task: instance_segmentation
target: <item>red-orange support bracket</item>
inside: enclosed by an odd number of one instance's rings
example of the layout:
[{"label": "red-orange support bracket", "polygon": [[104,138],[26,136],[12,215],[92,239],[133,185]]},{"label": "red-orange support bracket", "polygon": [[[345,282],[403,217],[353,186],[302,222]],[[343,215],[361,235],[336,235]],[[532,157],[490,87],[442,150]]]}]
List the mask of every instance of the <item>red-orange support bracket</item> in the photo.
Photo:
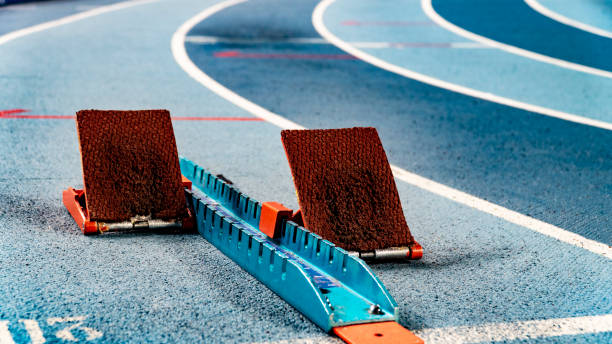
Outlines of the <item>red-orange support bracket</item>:
[{"label": "red-orange support bracket", "polygon": [[392,321],[380,322],[360,324],[337,327],[333,327],[333,332],[345,342],[351,344],[424,344],[423,340],[396,322]]},{"label": "red-orange support bracket", "polygon": [[275,239],[280,237],[283,223],[283,220],[289,220],[293,214],[292,210],[277,202],[263,202],[261,205],[261,210],[259,226],[260,230],[269,237]]},{"label": "red-orange support bracket", "polygon": [[[85,192],[86,191],[70,187],[62,192],[62,200],[64,205],[79,227],[84,235],[92,235],[104,233],[108,230],[108,224],[90,220],[86,202]],[[190,209],[188,207],[188,216],[182,219],[181,224],[184,230],[189,230],[195,228],[195,220]],[[193,183],[182,175],[182,184],[184,188],[191,190]]]},{"label": "red-orange support bracket", "polygon": [[78,190],[70,187],[62,192],[63,203],[81,230],[85,235],[92,235],[98,233],[98,224],[94,221],[89,221],[89,217],[85,203],[85,197],[84,190]]},{"label": "red-orange support bracket", "polygon": [[[299,226],[303,226],[303,222],[301,210],[293,211],[282,204],[277,202],[262,202],[261,209],[259,228],[262,232],[272,239],[276,239],[280,238],[284,220],[296,222]],[[423,255],[423,247],[415,241],[410,245],[405,247],[376,250],[376,252],[366,252],[358,253],[359,257],[367,261],[386,260],[396,260],[401,259],[416,260],[421,259]]]},{"label": "red-orange support bracket", "polygon": [[422,258],[423,256],[423,249],[421,245],[415,241],[414,244],[410,245],[409,247],[410,251],[410,255],[408,258],[408,259],[413,260],[417,260]]}]

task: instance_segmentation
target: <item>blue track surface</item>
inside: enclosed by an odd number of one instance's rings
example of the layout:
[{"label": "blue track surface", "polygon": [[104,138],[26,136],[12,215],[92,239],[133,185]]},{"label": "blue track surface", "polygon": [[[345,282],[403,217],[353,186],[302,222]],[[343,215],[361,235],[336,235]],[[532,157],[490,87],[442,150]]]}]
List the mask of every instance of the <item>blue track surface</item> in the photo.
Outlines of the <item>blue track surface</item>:
[{"label": "blue track surface", "polygon": [[612,40],[577,29],[557,22],[536,12],[522,1],[504,0],[493,1],[481,0],[433,0],[432,4],[436,12],[445,19],[458,26],[472,32],[490,39],[563,60],[603,70],[612,71]]},{"label": "blue track surface", "polygon": [[[215,53],[230,51],[266,54],[308,54],[331,55],[344,53],[333,46],[285,44],[281,43],[250,46],[221,44],[213,45],[187,45],[192,60],[213,78],[254,102],[308,127],[374,126],[378,128],[392,163],[432,179],[602,242],[612,244],[612,232],[602,229],[610,224],[608,214],[612,213],[612,181],[609,177],[612,170],[612,132],[539,115],[443,90],[384,71],[360,61],[321,59],[265,58],[214,58]],[[247,39],[269,40],[302,37],[318,37],[311,24],[309,14],[316,2],[301,2],[302,6],[275,1],[258,1],[230,8],[210,18],[192,30],[189,35],[217,36]],[[284,14],[280,18],[266,9],[272,5]],[[249,23],[247,29],[233,25],[236,20]]]},{"label": "blue track surface", "polygon": [[[534,105],[608,122],[612,122],[612,79],[569,69],[480,45],[445,29],[432,22],[422,9],[420,0],[399,0],[380,2],[368,0],[336,0],[324,13],[324,23],[332,33],[348,43],[370,42],[397,43],[401,46],[380,47],[356,46],[367,53],[391,64],[447,82]],[[409,44],[405,48],[400,44]],[[495,76],[493,83],[490,76]]]},{"label": "blue track surface", "polygon": [[13,3],[7,2],[6,6],[0,8],[0,35],[44,22],[57,19],[103,5],[115,3],[120,0],[59,0],[37,1],[34,0],[30,1],[17,1]]},{"label": "blue track surface", "polygon": [[[227,38],[226,43],[185,45],[197,66],[224,85],[260,105],[308,127],[376,125],[393,164],[602,242],[610,243],[611,156],[609,131],[557,120],[463,96],[400,77],[355,60],[333,60],[347,55],[328,44],[287,44],[287,37],[317,37],[309,21],[315,1],[252,1],[227,8],[196,26],[190,34]],[[23,319],[35,320],[48,344],[67,342],[64,328],[78,323],[73,317],[83,317],[83,324],[69,332],[78,340],[103,343],[131,342],[206,343],[294,342],[302,337],[317,342],[330,341],[329,337],[198,235],[134,234],[84,238],[60,202],[61,189],[82,184],[75,125],[71,119],[0,119],[0,267],[0,339],[7,338],[1,326],[6,323],[13,342],[29,343]],[[424,259],[415,263],[374,265],[373,269],[400,305],[400,324],[417,331],[449,327],[612,314],[612,267],[608,258],[556,240],[400,181],[398,189],[411,231],[425,248]],[[169,42],[175,30],[192,16],[220,1],[174,0],[142,4],[25,36],[0,46],[0,110],[26,108],[34,115],[70,115],[81,108],[169,108],[174,116],[219,117],[251,115],[194,81],[174,62]],[[274,200],[295,208],[297,204],[278,128],[266,122],[174,121],[179,153],[215,172],[231,178],[241,190],[262,201]],[[612,332],[533,338],[528,341],[538,343],[611,342]],[[67,10],[66,2],[50,1],[31,7],[31,24],[58,17],[46,15]],[[20,12],[5,12],[6,6],[0,12],[17,23],[29,16]],[[214,57],[215,52],[254,54],[239,59],[232,53]],[[0,34],[22,27],[7,27],[0,21]],[[239,44],[230,39],[265,39]],[[454,342],[441,334],[437,341]],[[59,7],[43,11],[42,5]],[[502,331],[499,338],[512,338]]]},{"label": "blue track surface", "polygon": [[600,29],[612,32],[612,9],[612,1],[608,0],[582,0],[578,1],[574,0],[539,0],[539,3],[549,9],[566,17]]}]

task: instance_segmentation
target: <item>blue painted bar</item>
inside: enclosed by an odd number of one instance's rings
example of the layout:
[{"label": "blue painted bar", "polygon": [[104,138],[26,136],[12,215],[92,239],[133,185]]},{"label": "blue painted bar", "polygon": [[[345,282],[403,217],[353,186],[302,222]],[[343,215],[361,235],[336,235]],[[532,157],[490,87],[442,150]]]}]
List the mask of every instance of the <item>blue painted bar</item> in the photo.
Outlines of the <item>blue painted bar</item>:
[{"label": "blue painted bar", "polygon": [[[199,233],[226,255],[324,330],[329,331],[334,327],[352,324],[398,320],[398,305],[383,285],[363,261],[350,255],[330,242],[292,222],[284,222],[280,239],[271,239],[258,229],[261,206],[259,202],[245,195],[233,186],[226,183],[182,156],[180,160],[182,174],[193,182],[193,189],[188,195],[188,201],[193,208]],[[382,310],[381,314],[372,314],[369,309],[375,304]]]}]

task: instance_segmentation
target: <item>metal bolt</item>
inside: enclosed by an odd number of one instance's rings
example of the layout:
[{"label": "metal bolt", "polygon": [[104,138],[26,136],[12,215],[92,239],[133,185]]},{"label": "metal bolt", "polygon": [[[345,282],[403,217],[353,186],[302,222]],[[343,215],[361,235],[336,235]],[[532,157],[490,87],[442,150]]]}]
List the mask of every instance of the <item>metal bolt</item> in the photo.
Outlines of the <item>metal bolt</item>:
[{"label": "metal bolt", "polygon": [[368,312],[371,314],[376,315],[380,315],[384,314],[384,313],[378,304],[374,304],[369,308]]}]

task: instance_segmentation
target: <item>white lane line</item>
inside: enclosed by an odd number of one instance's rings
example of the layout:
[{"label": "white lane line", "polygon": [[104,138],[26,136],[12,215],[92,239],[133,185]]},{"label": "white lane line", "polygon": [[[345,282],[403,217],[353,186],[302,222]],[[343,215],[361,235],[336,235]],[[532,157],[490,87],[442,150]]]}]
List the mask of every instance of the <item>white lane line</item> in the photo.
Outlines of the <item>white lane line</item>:
[{"label": "white lane line", "polygon": [[578,21],[571,19],[551,10],[540,3],[536,0],[524,0],[526,4],[536,11],[543,15],[563,24],[577,28],[584,31],[604,37],[608,38],[612,38],[612,32],[601,29]]},{"label": "white lane line", "polygon": [[103,6],[87,11],[67,16],[59,19],[46,22],[11,32],[0,36],[0,45],[4,44],[15,39],[31,34],[49,29],[77,21],[102,14],[135,6],[154,2],[159,0],[132,0],[128,1],[117,3],[111,5]]},{"label": "white lane line", "polygon": [[270,341],[260,342],[244,342],[244,344],[344,344],[345,342],[339,339],[329,336],[324,337],[320,336],[315,337],[291,339],[287,340]]},{"label": "white lane line", "polygon": [[602,333],[612,331],[612,314],[605,315],[577,317],[513,322],[509,323],[492,323],[473,326],[467,326],[451,327],[431,329],[425,329],[413,332],[429,344],[449,344],[472,343],[491,342],[519,340],[533,340],[536,338],[542,338]]},{"label": "white lane line", "polygon": [[23,323],[26,330],[30,338],[31,344],[42,344],[46,342],[42,331],[37,321],[30,319],[20,319],[19,322]]},{"label": "white lane line", "polygon": [[[612,314],[577,317],[498,323],[490,323],[472,326],[445,327],[417,330],[413,332],[428,344],[457,344],[474,343],[497,342],[519,340],[528,340],[532,341],[537,338],[546,338],[564,336],[583,335],[612,332]],[[254,344],[287,344],[291,343],[304,344],[310,344],[321,343],[330,344],[343,343],[334,337],[313,337],[287,340],[250,343]]]},{"label": "white lane line", "polygon": [[584,249],[603,256],[612,260],[612,248],[608,245],[589,239],[572,232],[542,221],[522,214],[485,200],[436,182],[392,165],[392,170],[395,177],[405,182],[446,198],[488,214],[501,218],[509,222],[561,241]]},{"label": "white lane line", "polygon": [[[217,36],[194,35],[190,35],[185,37],[185,42],[193,44],[206,45],[222,44],[243,45],[276,44],[314,45],[332,45],[329,41],[319,37],[300,37],[277,39],[248,39],[221,37]],[[410,48],[427,48],[431,47],[440,48],[477,49],[486,48],[490,48],[489,46],[475,42],[442,42],[438,43],[434,42],[357,42],[348,42],[352,45],[359,48],[380,49],[399,48],[397,49]]]},{"label": "white lane line", "polygon": [[287,129],[304,129],[304,127],[269,111],[258,105],[249,101],[228,89],[210,77],[198,68],[189,57],[185,48],[185,37],[191,28],[208,17],[224,9],[248,1],[246,0],[226,0],[210,7],[197,14],[181,25],[173,35],[171,42],[171,50],[176,61],[186,73],[194,79],[220,96],[237,105],[252,114],[274,124],[279,127]]},{"label": "white lane line", "polygon": [[389,63],[379,58],[373,56],[351,45],[347,42],[343,41],[329,31],[323,21],[323,15],[325,11],[335,0],[323,0],[316,7],[313,13],[312,21],[315,28],[321,36],[328,40],[334,45],[348,53],[366,62],[385,70],[438,87],[450,90],[459,93],[501,104],[529,111],[533,113],[547,116],[596,127],[608,130],[612,130],[612,123],[602,121],[560,111],[523,102],[455,84],[412,71],[408,69],[395,65]]},{"label": "white lane line", "polygon": [[5,320],[0,320],[0,344],[15,344],[15,343],[11,334],[8,327],[9,323],[9,321]]},{"label": "white lane line", "polygon": [[77,339],[71,331],[79,329],[83,331],[87,334],[86,341],[90,341],[99,338],[103,336],[103,333],[99,331],[89,327],[82,326],[83,322],[88,316],[74,316],[72,317],[52,317],[47,319],[47,323],[50,325],[61,323],[74,322],[74,324],[66,326],[65,328],[58,330],[55,334],[58,339],[62,339],[68,341],[77,341]]},{"label": "white lane line", "polygon": [[198,35],[190,35],[185,37],[185,42],[204,45],[211,44],[228,44],[247,45],[270,44],[304,44],[306,45],[311,44],[315,45],[320,44],[330,44],[325,39],[317,37],[298,37],[274,39],[247,39],[226,37]]},{"label": "white lane line", "polygon": [[555,58],[496,41],[476,34],[459,27],[449,22],[442,17],[433,9],[431,0],[421,0],[421,4],[424,12],[428,15],[430,19],[446,29],[457,34],[472,40],[500,49],[507,51],[511,53],[529,58],[561,67],[608,78],[612,78],[612,72],[583,65]]},{"label": "white lane line", "polygon": [[[396,178],[410,184],[472,208],[479,210],[540,233],[600,255],[612,260],[612,248],[607,245],[585,238],[574,233],[492,203],[407,171],[397,166],[391,165],[392,170]],[[171,46],[174,58],[184,71],[194,79],[220,96],[242,108],[254,115],[263,119],[283,129],[305,129],[305,127],[284,118],[240,96],[222,85],[207,75],[194,64],[187,54],[185,48],[185,37],[192,27],[221,10],[248,1],[246,0],[227,0],[204,10],[184,23],[175,33],[172,38]],[[313,22],[318,22],[314,25],[321,34],[322,13],[330,1],[323,1],[317,7],[313,16]],[[334,45],[339,41],[336,37],[336,42],[332,41]]]},{"label": "white lane line", "polygon": [[451,47],[455,48],[474,49],[484,49],[491,48],[490,46],[477,42],[455,42],[450,44],[453,46]]}]

